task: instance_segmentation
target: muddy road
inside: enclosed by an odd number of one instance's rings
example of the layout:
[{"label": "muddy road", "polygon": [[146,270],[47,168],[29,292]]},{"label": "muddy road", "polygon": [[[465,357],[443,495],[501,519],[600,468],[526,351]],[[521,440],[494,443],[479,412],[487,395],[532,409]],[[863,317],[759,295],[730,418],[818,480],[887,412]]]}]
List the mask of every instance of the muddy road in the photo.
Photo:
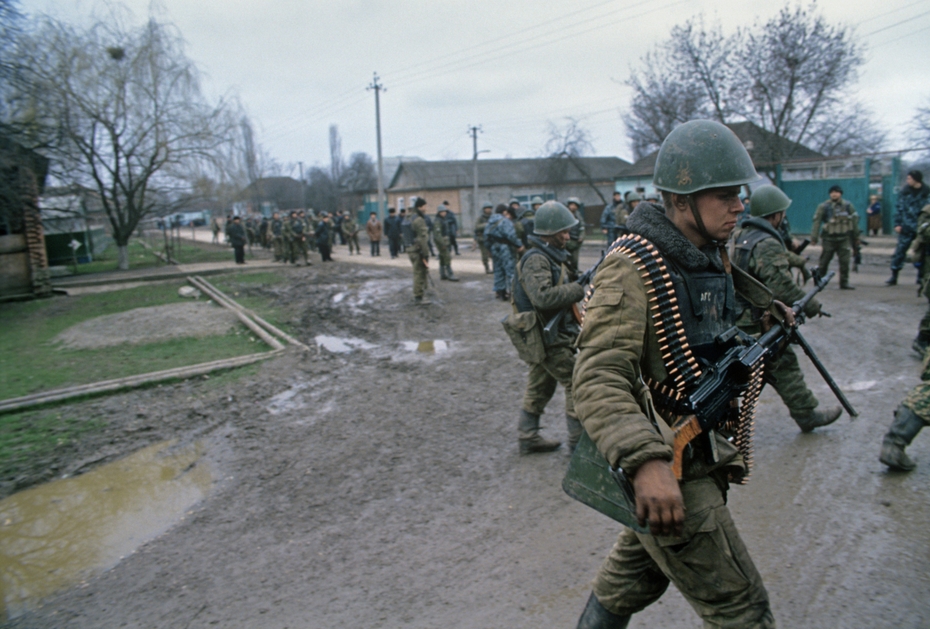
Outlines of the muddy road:
[{"label": "muddy road", "polygon": [[[472,252],[461,257],[461,283],[439,282],[432,306],[412,306],[408,268],[346,263],[284,270],[290,281],[271,287],[242,284],[242,294],[263,296],[284,310],[307,344],[322,334],[350,342],[339,351],[291,352],[259,366],[239,380],[191,381],[72,405],[70,413],[106,418],[109,427],[70,460],[54,462],[58,469],[77,472],[166,439],[201,443],[213,480],[208,494],[179,522],[105,572],[57,594],[7,623],[11,627],[275,627],[553,628],[573,626],[588,596],[590,579],[620,530],[619,525],[567,497],[559,486],[568,461],[565,453],[519,456],[515,428],[526,373],[498,322],[510,306],[494,300],[489,276],[467,273],[478,264]],[[930,577],[926,572],[930,551],[930,437],[922,433],[909,451],[920,466],[909,475],[889,475],[876,457],[893,409],[918,379],[919,361],[909,348],[927,301],[915,298],[911,275],[895,288],[883,287],[886,267],[866,266],[853,279],[857,291],[827,290],[822,302],[833,318],[813,321],[806,328],[808,338],[861,414],[810,434],[801,434],[771,389],[764,391],[757,420],[755,469],[750,485],[729,492],[735,519],[765,581],[779,626],[815,628],[930,627]],[[660,602],[634,618],[630,627],[694,628],[701,623],[672,588]],[[561,389],[543,419],[546,435],[564,438]],[[801,358],[808,380],[822,403],[835,404],[811,365]]]}]

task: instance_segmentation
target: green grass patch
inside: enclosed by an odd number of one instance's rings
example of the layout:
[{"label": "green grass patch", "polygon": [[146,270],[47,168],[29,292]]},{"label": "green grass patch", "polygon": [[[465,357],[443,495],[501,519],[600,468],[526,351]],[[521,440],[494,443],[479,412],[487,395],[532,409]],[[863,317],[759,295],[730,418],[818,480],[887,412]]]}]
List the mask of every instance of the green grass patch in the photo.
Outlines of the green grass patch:
[{"label": "green grass patch", "polygon": [[[112,243],[108,248],[96,255],[94,261],[77,265],[77,274],[81,275],[113,271],[117,270],[118,260],[118,247]],[[139,242],[133,238],[127,247],[130,269],[138,269],[162,266],[166,263],[158,259]]]},{"label": "green grass patch", "polygon": [[102,429],[107,423],[101,420],[80,421],[52,411],[0,415],[0,476],[5,478],[32,467],[43,459],[68,446],[85,434]]},{"label": "green grass patch", "polygon": [[195,339],[178,339],[157,343],[93,349],[67,349],[54,342],[55,336],[77,323],[99,316],[145,307],[178,302],[178,284],[154,285],[104,293],[7,304],[0,311],[0,400],[67,386],[89,383],[223,359],[268,350],[266,346],[243,327],[227,334]]},{"label": "green grass patch", "polygon": [[[203,243],[181,240],[179,245],[175,240],[172,249],[172,257],[180,263],[185,264],[212,262],[224,262],[233,260],[232,248],[221,248]],[[154,250],[145,248],[137,238],[132,238],[127,246],[130,270],[163,266],[167,264],[153,254],[153,250],[163,254],[165,248],[163,239],[157,237],[146,237],[146,241]],[[118,262],[118,247],[114,243],[95,257],[94,261],[78,265],[77,274],[81,275],[113,271],[117,270]]]}]

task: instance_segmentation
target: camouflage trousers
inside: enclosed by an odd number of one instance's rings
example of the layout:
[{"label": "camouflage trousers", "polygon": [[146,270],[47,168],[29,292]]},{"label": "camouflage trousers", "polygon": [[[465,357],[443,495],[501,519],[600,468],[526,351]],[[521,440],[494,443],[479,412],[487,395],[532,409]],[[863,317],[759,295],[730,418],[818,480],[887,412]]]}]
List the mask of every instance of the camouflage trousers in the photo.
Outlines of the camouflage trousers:
[{"label": "camouflage trousers", "polygon": [[289,252],[287,252],[283,238],[279,236],[275,236],[272,241],[274,253],[274,261],[288,261],[285,259],[289,256]]},{"label": "camouflage trousers", "polygon": [[806,384],[796,355],[790,346],[785,348],[784,352],[769,365],[770,374],[775,377],[776,381],[773,387],[789,410],[792,416],[802,416],[817,407],[818,401]]},{"label": "camouflage trousers", "polygon": [[775,625],[766,590],[724,502],[723,492],[712,479],[706,477],[680,484],[686,511],[683,537],[658,537],[625,529],[603,563],[593,583],[593,590],[599,602],[608,610],[619,615],[632,615],[658,600],[672,582],[700,616],[706,629],[774,629]]},{"label": "camouflage trousers", "polygon": [[924,357],[922,367],[921,382],[912,389],[903,402],[904,405],[910,409],[927,424],[930,424],[930,352],[927,352]]},{"label": "camouflage trousers", "polygon": [[294,238],[289,241],[289,252],[288,256],[289,260],[292,264],[296,264],[298,256],[302,255],[305,265],[308,261],[308,247],[305,239],[299,238]]},{"label": "camouflage trousers", "polygon": [[850,242],[849,237],[845,235],[839,236],[830,236],[824,235],[822,238],[822,252],[819,263],[819,272],[822,277],[827,272],[831,261],[835,253],[839,261],[839,268],[840,286],[847,286],[849,279],[849,273],[851,254]]},{"label": "camouflage trousers", "polygon": [[422,298],[426,288],[428,268],[424,264],[420,255],[418,252],[410,251],[408,255],[413,268],[413,294],[415,298]]},{"label": "camouflage trousers", "polygon": [[[928,303],[928,308],[921,320],[919,326],[919,332],[926,333],[930,333],[930,303]],[[930,297],[928,297],[928,302],[930,302]]]},{"label": "camouflage trousers", "polygon": [[448,239],[436,239],[436,246],[440,265],[447,267],[451,266],[452,259],[451,256],[451,249],[448,243]]},{"label": "camouflage trousers", "polygon": [[492,243],[490,249],[493,261],[494,279],[494,291],[510,291],[512,286],[513,279],[515,271],[514,260],[508,245],[500,243]]},{"label": "camouflage trousers", "polygon": [[486,269],[490,260],[490,253],[488,249],[484,244],[479,241],[479,248],[481,256],[482,263]]},{"label": "camouflage trousers", "polygon": [[565,391],[565,414],[576,418],[572,397],[572,377],[575,361],[574,351],[568,346],[556,346],[548,348],[546,357],[543,362],[529,365],[530,369],[523,401],[523,409],[532,414],[541,415],[554,394],[558,384],[562,384]]}]

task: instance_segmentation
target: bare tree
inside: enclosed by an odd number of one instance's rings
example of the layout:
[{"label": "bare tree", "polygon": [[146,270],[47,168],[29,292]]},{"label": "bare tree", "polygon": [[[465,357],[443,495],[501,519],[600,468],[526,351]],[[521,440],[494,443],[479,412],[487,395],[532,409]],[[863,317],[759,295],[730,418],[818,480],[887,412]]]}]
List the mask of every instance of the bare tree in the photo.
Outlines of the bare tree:
[{"label": "bare tree", "polygon": [[[916,113],[909,126],[912,136],[914,136],[914,143],[917,147],[927,149],[930,145],[930,98],[927,98],[926,105],[918,108]],[[927,150],[927,154],[930,155],[930,150]]]},{"label": "bare tree", "polygon": [[580,158],[593,153],[594,149],[589,132],[580,125],[578,120],[569,117],[562,128],[550,121],[549,126],[549,136],[545,148],[547,158],[544,163],[544,179],[557,192],[570,178],[571,169],[575,169],[582,176],[603,202],[607,205],[607,200],[601,193],[584,163]]},{"label": "bare tree", "polygon": [[630,110],[624,117],[631,143],[637,158],[658,147],[674,126],[691,119],[707,118],[726,123],[749,120],[775,136],[763,159],[774,162],[790,158],[799,144],[827,154],[875,151],[885,140],[869,111],[849,95],[863,61],[863,49],[848,27],[830,25],[813,4],[783,7],[775,17],[726,37],[719,25],[706,26],[700,17],[672,29],[670,39],[642,58],[643,68],[632,72],[627,82],[634,92]]},{"label": "bare tree", "polygon": [[96,23],[85,31],[45,16],[34,31],[20,38],[17,53],[18,90],[11,126],[27,145],[41,146],[53,161],[54,174],[62,181],[82,184],[98,190],[119,250],[119,268],[128,269],[127,244],[139,221],[156,210],[157,206],[189,192],[191,164],[215,159],[220,149],[230,141],[236,124],[223,101],[211,105],[201,94],[197,69],[184,53],[181,37],[172,25],[150,19],[140,27],[127,26],[118,17]]}]

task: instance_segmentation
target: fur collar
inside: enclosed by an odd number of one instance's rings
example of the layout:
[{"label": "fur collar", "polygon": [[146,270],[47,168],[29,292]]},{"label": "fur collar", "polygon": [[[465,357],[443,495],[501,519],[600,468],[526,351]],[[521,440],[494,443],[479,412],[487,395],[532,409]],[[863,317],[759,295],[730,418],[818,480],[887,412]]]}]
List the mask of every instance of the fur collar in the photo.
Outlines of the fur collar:
[{"label": "fur collar", "polygon": [[722,272],[723,266],[719,251],[712,244],[699,249],[690,242],[670,220],[661,206],[647,202],[641,202],[629,217],[626,224],[627,229],[645,238],[656,245],[663,256],[688,271],[701,271],[710,270]]}]

